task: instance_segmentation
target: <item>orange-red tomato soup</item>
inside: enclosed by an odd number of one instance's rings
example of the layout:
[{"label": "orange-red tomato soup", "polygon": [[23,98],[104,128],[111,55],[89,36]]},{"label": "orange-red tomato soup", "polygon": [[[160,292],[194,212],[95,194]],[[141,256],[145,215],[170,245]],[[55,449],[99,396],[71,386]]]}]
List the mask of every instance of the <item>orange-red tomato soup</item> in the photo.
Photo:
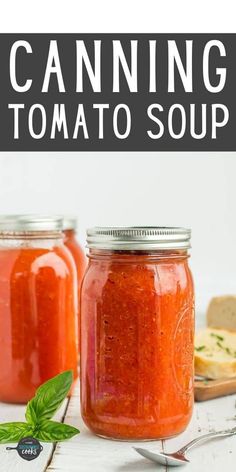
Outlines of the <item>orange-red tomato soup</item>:
[{"label": "orange-red tomato soup", "polygon": [[52,235],[44,232],[37,237],[35,233],[28,234],[13,234],[0,237],[0,343],[1,347],[0,364],[0,401],[20,403],[27,402],[35,393],[36,388],[45,381],[63,371],[73,369],[75,379],[77,375],[78,352],[77,339],[77,301],[75,268],[71,254],[63,244],[62,233],[57,232]]},{"label": "orange-red tomato soup", "polygon": [[66,246],[70,251],[74,259],[76,267],[77,273],[78,290],[78,294],[80,294],[80,289],[82,281],[85,271],[87,263],[86,257],[84,252],[76,237],[76,233],[74,229],[66,229],[62,232],[64,232],[65,239],[64,237],[64,243]]},{"label": "orange-red tomato soup", "polygon": [[[107,249],[105,242],[98,244],[98,248],[91,244],[89,266],[82,286],[81,303],[81,330],[82,334],[81,357],[81,398],[83,419],[89,428],[98,435],[116,439],[141,440],[165,438],[173,436],[183,431],[190,421],[193,405],[193,348],[194,326],[194,300],[192,276],[188,264],[187,248],[176,245],[171,249],[160,249],[156,241],[157,249],[144,250],[142,243],[128,242],[133,249]],[[107,239],[112,239],[111,232],[107,231]],[[132,234],[131,228],[126,234]]]},{"label": "orange-red tomato soup", "polygon": [[[85,254],[76,237],[76,220],[71,218],[72,219],[64,219],[64,243],[71,253],[73,257],[75,263],[77,275],[78,300],[78,333],[80,334],[80,293],[82,280],[84,275],[87,264],[87,260]],[[80,335],[78,341],[79,349],[80,347]]]}]

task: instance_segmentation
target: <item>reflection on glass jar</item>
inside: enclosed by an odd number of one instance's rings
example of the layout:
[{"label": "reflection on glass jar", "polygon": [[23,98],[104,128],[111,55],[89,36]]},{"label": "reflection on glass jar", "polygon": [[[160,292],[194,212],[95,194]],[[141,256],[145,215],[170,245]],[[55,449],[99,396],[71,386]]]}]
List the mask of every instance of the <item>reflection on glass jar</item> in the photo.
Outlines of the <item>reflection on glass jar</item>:
[{"label": "reflection on glass jar", "polygon": [[193,347],[194,325],[194,299],[192,278],[188,265],[188,250],[190,243],[190,231],[178,228],[131,228],[125,229],[100,228],[88,231],[88,244],[90,248],[89,266],[83,282],[81,298],[81,326],[82,334],[81,357],[81,390],[82,416],[88,427],[98,435],[120,439],[158,439],[172,436],[182,432],[190,421],[193,405]]},{"label": "reflection on glass jar", "polygon": [[77,334],[77,298],[75,265],[71,255],[63,243],[62,226],[62,218],[19,216],[0,217],[0,341],[1,345],[0,368],[0,401],[21,403],[29,400],[34,394],[37,387],[46,380],[67,369],[72,369],[76,379],[78,357]]}]

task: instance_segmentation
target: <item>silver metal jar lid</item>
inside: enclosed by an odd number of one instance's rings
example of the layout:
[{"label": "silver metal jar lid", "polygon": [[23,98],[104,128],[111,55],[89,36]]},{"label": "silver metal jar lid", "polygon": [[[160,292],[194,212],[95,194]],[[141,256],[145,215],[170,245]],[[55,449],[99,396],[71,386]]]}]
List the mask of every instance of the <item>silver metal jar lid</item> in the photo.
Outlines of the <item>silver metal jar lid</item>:
[{"label": "silver metal jar lid", "polygon": [[63,230],[76,230],[77,226],[77,219],[74,217],[64,217],[63,220]]},{"label": "silver metal jar lid", "polygon": [[34,215],[21,214],[15,215],[0,215],[0,232],[25,232],[48,231],[62,231],[63,219],[61,216]]},{"label": "silver metal jar lid", "polygon": [[90,248],[120,250],[154,250],[158,249],[162,250],[175,249],[190,249],[191,230],[189,229],[176,227],[95,227],[87,230],[87,246]]}]

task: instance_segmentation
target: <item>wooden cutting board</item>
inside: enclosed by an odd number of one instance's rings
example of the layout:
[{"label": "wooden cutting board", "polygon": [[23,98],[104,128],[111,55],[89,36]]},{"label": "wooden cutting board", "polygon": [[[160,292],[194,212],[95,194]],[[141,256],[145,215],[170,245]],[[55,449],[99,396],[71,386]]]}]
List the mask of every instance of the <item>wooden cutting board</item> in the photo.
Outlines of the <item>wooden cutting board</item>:
[{"label": "wooden cutting board", "polygon": [[236,393],[236,377],[232,378],[223,379],[215,380],[195,380],[194,385],[194,395],[196,401],[203,401],[219,397]]}]

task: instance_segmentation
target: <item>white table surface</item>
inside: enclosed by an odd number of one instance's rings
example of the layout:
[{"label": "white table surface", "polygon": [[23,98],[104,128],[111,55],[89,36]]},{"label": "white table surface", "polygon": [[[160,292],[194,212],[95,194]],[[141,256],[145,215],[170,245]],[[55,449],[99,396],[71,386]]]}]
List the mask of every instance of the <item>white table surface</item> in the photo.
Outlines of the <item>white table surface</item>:
[{"label": "white table surface", "polygon": [[[172,469],[162,466],[157,466],[137,454],[132,447],[138,443],[111,441],[99,438],[90,433],[81,420],[80,413],[79,390],[77,386],[73,395],[69,401],[65,401],[57,416],[59,420],[63,419],[67,423],[78,427],[82,433],[67,442],[59,443],[55,447],[50,444],[43,443],[43,450],[39,457],[32,462],[28,462],[20,458],[16,451],[6,451],[6,445],[0,445],[0,472],[75,472],[152,472],[156,471],[165,472]],[[164,448],[165,451],[170,452],[174,451],[199,435],[212,431],[236,426],[236,394],[214,400],[195,404],[194,412],[192,420],[186,431],[182,434],[175,438],[161,442],[145,442],[140,445],[146,447],[153,451]],[[182,468],[187,472],[234,472],[236,468],[236,436],[209,442],[189,452],[188,457],[191,462]],[[0,422],[24,420],[25,406],[0,404]]]},{"label": "white table surface", "polygon": [[[157,467],[137,454],[132,447],[141,443],[120,442],[102,439],[91,434],[83,424],[79,411],[80,410],[78,388],[75,392],[69,403],[65,402],[58,416],[60,420],[65,413],[65,422],[80,428],[81,434],[66,442],[58,443],[54,449],[52,445],[43,442],[44,449],[38,458],[31,462],[27,462],[19,457],[16,451],[6,451],[6,445],[0,445],[0,472],[25,472],[29,471],[36,472],[75,472],[126,472],[165,471],[170,470],[164,466]],[[196,403],[192,420],[186,431],[182,434],[175,438],[161,442],[148,442],[142,443],[142,447],[146,447],[153,451],[163,448],[167,451],[174,451],[198,435],[224,428],[236,427],[236,394],[218,399],[200,403]],[[236,461],[236,436],[212,441],[189,452],[188,456],[191,461],[188,465],[184,466],[185,472],[209,472],[210,468],[216,472],[234,472]],[[25,406],[0,404],[0,422],[24,420]]]}]

